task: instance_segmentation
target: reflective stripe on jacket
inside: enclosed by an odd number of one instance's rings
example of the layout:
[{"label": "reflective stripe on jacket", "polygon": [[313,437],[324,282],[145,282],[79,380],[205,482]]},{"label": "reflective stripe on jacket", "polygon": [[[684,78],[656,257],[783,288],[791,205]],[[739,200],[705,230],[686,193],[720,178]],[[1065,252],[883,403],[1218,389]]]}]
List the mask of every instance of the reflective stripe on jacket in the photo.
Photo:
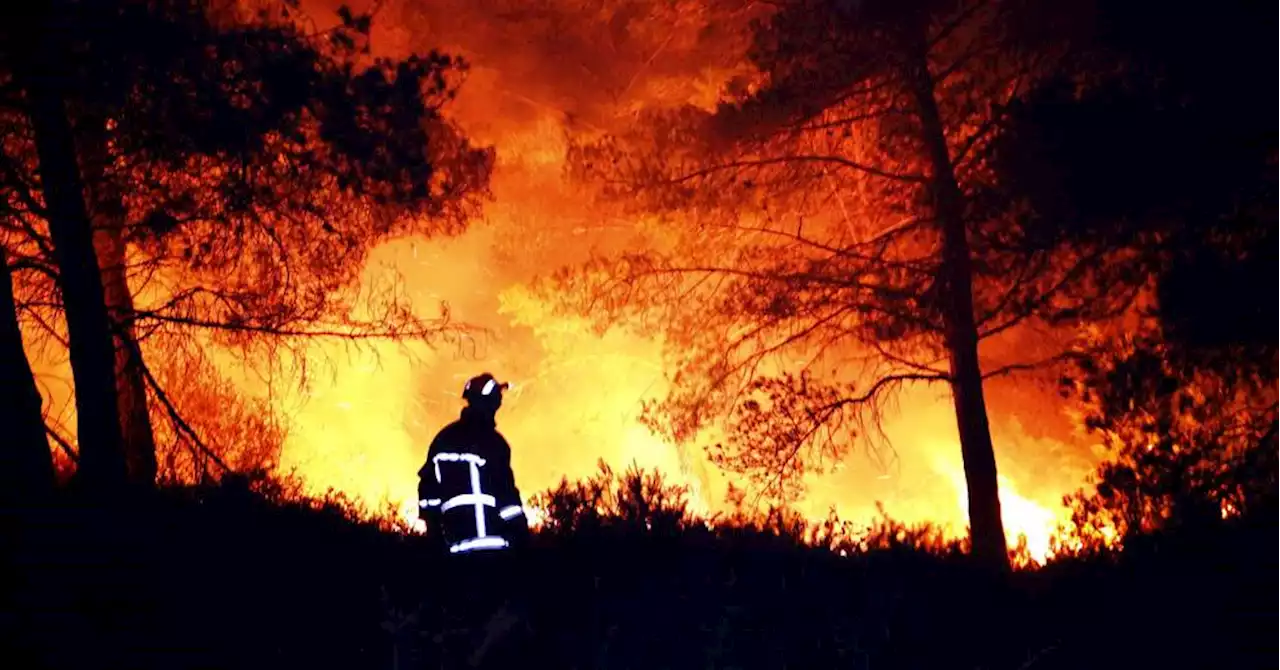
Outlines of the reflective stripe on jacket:
[{"label": "reflective stripe on jacket", "polygon": [[465,409],[462,417],[441,430],[429,448],[426,461],[419,471],[419,504],[421,516],[427,520],[430,532],[441,532],[451,554],[507,548],[514,537],[528,530],[519,494],[510,465],[510,446],[489,420],[472,416]]}]

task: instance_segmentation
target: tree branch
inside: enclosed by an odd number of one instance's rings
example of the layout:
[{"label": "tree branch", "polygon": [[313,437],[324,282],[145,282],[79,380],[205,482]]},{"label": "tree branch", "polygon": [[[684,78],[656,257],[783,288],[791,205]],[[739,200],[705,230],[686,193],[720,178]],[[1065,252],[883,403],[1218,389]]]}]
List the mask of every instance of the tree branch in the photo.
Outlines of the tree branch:
[{"label": "tree branch", "polygon": [[918,363],[888,351],[880,342],[875,342],[871,345],[879,355],[889,361],[927,375],[937,375],[945,377],[949,374],[932,367],[932,363],[938,360],[927,363]]},{"label": "tree branch", "polygon": [[902,116],[912,113],[907,109],[890,108],[878,111],[839,117],[832,119],[812,122],[798,125],[789,130],[793,133],[799,133],[812,132],[846,127],[858,123],[880,118],[894,114]]},{"label": "tree branch", "polygon": [[927,183],[927,178],[922,175],[893,173],[839,156],[791,154],[772,158],[752,159],[744,159],[712,166],[662,181],[669,184],[681,184],[720,172],[750,168],[758,168],[791,163],[813,163],[835,165],[887,179],[912,183]]},{"label": "tree branch", "polygon": [[179,431],[186,434],[191,441],[203,454],[228,473],[234,472],[226,463],[203,442],[197,433],[182,416],[154,377],[149,368],[142,360],[136,343],[131,343],[135,350],[135,357],[146,382],[152,389]]},{"label": "tree branch", "polygon": [[49,423],[44,423],[46,433],[61,449],[73,462],[79,462],[79,455],[67,440],[58,432],[52,427],[47,424]]},{"label": "tree branch", "polygon": [[[139,310],[136,321],[147,319],[194,327],[225,331],[255,333],[277,337],[320,338],[328,338],[348,340],[403,340],[408,338],[417,337],[425,339],[451,332],[468,333],[482,329],[463,325],[452,325],[446,321],[419,329],[407,329],[401,332],[395,329],[362,331],[356,330],[319,329],[305,330],[271,326],[264,326],[245,323],[230,323],[187,317],[166,315],[153,311]],[[365,324],[352,324],[357,328]]]},{"label": "tree branch", "polygon": [[36,200],[33,194],[33,187],[14,165],[9,156],[5,152],[0,152],[0,170],[13,186],[12,190],[18,198],[32,213],[42,217],[47,217],[47,211],[43,205]]},{"label": "tree branch", "polygon": [[872,400],[888,386],[895,385],[900,385],[907,382],[918,381],[929,382],[950,381],[949,375],[933,373],[902,373],[883,376],[879,379],[865,392],[858,396],[840,401],[840,405],[859,405],[864,404]]},{"label": "tree branch", "polygon": [[967,20],[977,13],[978,10],[989,4],[988,0],[982,0],[984,1],[972,3],[955,16],[956,17],[942,26],[936,35],[929,39],[926,49],[931,50],[939,44]]},{"label": "tree branch", "polygon": [[1073,352],[1063,352],[1038,361],[1022,363],[1016,363],[1004,365],[982,374],[982,379],[985,380],[1000,376],[1005,376],[1017,372],[1022,372],[1036,370],[1062,361],[1072,359],[1078,355]]}]

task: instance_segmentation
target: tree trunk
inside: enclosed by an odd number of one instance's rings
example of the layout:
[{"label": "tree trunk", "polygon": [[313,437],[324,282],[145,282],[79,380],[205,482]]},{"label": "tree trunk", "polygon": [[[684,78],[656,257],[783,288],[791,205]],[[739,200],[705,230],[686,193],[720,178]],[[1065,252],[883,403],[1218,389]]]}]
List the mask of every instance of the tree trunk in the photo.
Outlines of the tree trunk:
[{"label": "tree trunk", "polygon": [[126,276],[125,249],[122,227],[117,220],[95,229],[95,244],[101,266],[105,302],[111,322],[114,336],[116,388],[118,396],[118,410],[122,428],[126,462],[131,483],[149,486],[154,485],[157,473],[156,452],[147,399],[146,384],[142,369],[143,360],[133,329],[134,307]]},{"label": "tree trunk", "polygon": [[0,424],[6,432],[0,452],[0,506],[21,505],[36,502],[46,497],[54,489],[55,475],[51,453],[41,410],[42,402],[25,351],[18,319],[11,272],[6,251],[0,246],[0,379],[5,379],[8,389],[5,400],[0,402]]},{"label": "tree trunk", "polygon": [[[115,354],[98,263],[94,249],[92,231],[85,204],[74,141],[66,107],[58,82],[46,73],[23,70],[22,75],[39,162],[39,172],[59,274],[59,283],[67,324],[77,412],[77,436],[81,454],[75,479],[87,488],[101,493],[115,489],[127,482],[114,372]],[[42,48],[29,55],[35,63],[46,63],[57,56]]]},{"label": "tree trunk", "polygon": [[126,273],[125,214],[120,193],[106,181],[103,167],[109,159],[104,121],[96,119],[88,124],[90,131],[81,136],[85,187],[90,205],[90,218],[94,234],[94,243],[104,289],[104,299],[113,334],[115,374],[119,419],[121,423],[124,452],[130,483],[153,487],[158,473],[153,430],[149,413],[142,357],[133,329],[134,307]]},{"label": "tree trunk", "polygon": [[959,433],[966,483],[972,552],[982,563],[1006,572],[1010,568],[999,497],[996,462],[985,403],[983,383],[978,354],[978,333],[974,314],[971,258],[963,205],[963,195],[957,182],[935,98],[934,84],[925,58],[921,57],[910,74],[924,142],[931,168],[930,188],[942,236],[941,276],[945,340],[950,362],[950,378]]}]

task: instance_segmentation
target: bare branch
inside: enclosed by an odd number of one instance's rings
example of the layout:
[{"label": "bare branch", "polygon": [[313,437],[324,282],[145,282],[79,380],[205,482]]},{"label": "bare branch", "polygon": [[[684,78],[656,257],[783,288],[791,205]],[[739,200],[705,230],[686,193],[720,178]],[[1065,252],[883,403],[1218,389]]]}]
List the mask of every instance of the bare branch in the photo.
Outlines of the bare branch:
[{"label": "bare branch", "polygon": [[56,430],[46,423],[44,424],[46,433],[61,449],[73,462],[79,462],[79,455],[69,442]]},{"label": "bare branch", "polygon": [[41,203],[37,201],[33,193],[35,189],[6,153],[0,151],[0,171],[10,183],[13,192],[23,204],[27,207],[30,212],[43,217],[47,215],[47,211]]},{"label": "bare branch", "polygon": [[867,403],[874,399],[882,392],[893,386],[898,386],[908,382],[920,381],[930,383],[942,381],[949,381],[949,375],[933,373],[902,373],[884,376],[879,379],[863,394],[841,401],[841,406],[852,405],[859,405]]},{"label": "bare branch", "polygon": [[19,258],[11,263],[11,269],[15,271],[24,270],[32,270],[41,274],[56,282],[59,276],[57,268],[44,260],[43,258],[37,258],[25,256]]},{"label": "bare branch", "polygon": [[872,345],[877,354],[886,360],[927,375],[935,375],[946,377],[949,373],[932,367],[933,364],[938,362],[942,359],[937,359],[924,363],[915,362],[893,353],[884,348],[883,344],[875,341]]},{"label": "bare branch", "polygon": [[670,184],[680,184],[722,172],[752,168],[768,167],[776,165],[792,163],[813,163],[833,165],[846,168],[881,178],[912,183],[927,183],[927,176],[915,174],[896,174],[839,156],[825,155],[810,155],[793,154],[767,158],[738,160],[712,166],[663,181]]},{"label": "bare branch", "polygon": [[481,330],[476,327],[450,324],[443,320],[420,327],[402,330],[371,327],[367,330],[360,329],[371,325],[359,323],[343,324],[349,326],[348,330],[320,327],[309,329],[299,329],[271,326],[264,326],[247,323],[235,323],[206,320],[193,317],[171,316],[148,310],[137,312],[137,321],[152,320],[204,329],[252,333],[285,338],[296,338],[356,340],[381,340],[428,339],[451,333],[472,333]]},{"label": "bare branch", "polygon": [[931,50],[947,38],[966,21],[971,18],[982,8],[989,5],[989,0],[982,0],[984,1],[970,3],[951,20],[944,24],[933,37],[929,39],[927,49]]},{"label": "bare branch", "polygon": [[800,133],[821,131],[848,127],[854,124],[895,115],[901,116],[911,114],[911,109],[889,108],[866,113],[847,115],[825,120],[799,125],[790,130],[794,133]]},{"label": "bare branch", "polygon": [[1074,352],[1063,352],[1037,361],[1007,364],[983,373],[982,377],[984,381],[992,378],[1010,375],[1016,372],[1024,372],[1037,370],[1064,361],[1078,357]]},{"label": "bare branch", "polygon": [[69,343],[47,319],[35,309],[24,307],[23,311],[35,321],[47,335],[53,339],[64,348],[68,347]]},{"label": "bare branch", "polygon": [[[225,472],[234,472],[224,461],[203,442],[197,433],[182,416],[179,410],[173,404],[146,364],[141,361],[140,352],[135,351],[135,356],[139,363],[139,367],[148,385],[152,389],[179,431],[186,434],[195,446],[207,457],[221,468]],[[136,350],[137,345],[132,343]]]}]

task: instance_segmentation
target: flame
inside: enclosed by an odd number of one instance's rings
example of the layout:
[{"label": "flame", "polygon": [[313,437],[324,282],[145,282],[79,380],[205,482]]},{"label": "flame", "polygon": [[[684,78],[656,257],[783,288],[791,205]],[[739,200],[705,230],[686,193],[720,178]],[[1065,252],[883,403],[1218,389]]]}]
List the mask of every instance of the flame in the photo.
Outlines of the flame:
[{"label": "flame", "polygon": [[[1016,545],[1020,537],[1025,539],[1031,558],[1041,564],[1049,557],[1051,549],[1050,542],[1054,529],[1061,519],[1061,515],[1018,494],[1012,482],[1005,478],[1001,483],[1000,497],[1006,536],[1012,545]],[[961,499],[961,505],[967,505],[967,500]]]},{"label": "flame", "polygon": [[[1031,561],[1043,564],[1051,555],[1051,540],[1058,525],[1066,521],[1065,508],[1054,509],[1036,502],[1020,494],[1015,484],[1007,477],[999,476],[999,494],[1006,538],[1009,546],[1013,548],[1024,542]],[[945,473],[955,488],[957,507],[962,513],[967,510],[968,502],[963,470],[947,469]],[[958,443],[954,448],[959,449]]]},{"label": "flame", "polygon": [[[708,104],[734,69],[715,48],[691,47],[684,30],[649,24],[649,45],[637,46],[634,66],[609,65],[609,51],[584,35],[512,41],[510,35],[526,29],[463,0],[386,10],[375,25],[375,49],[388,56],[435,45],[468,57],[474,67],[451,113],[470,136],[498,148],[495,201],[465,235],[449,239],[401,239],[374,250],[364,271],[366,283],[392,271],[404,277],[415,305],[425,315],[447,300],[456,319],[490,329],[492,335],[440,348],[377,342],[352,351],[332,343],[313,343],[304,357],[327,372],[313,376],[305,393],[273,388],[270,398],[291,425],[279,466],[301,474],[313,493],[334,488],[376,509],[391,505],[410,525],[416,521],[416,474],[433,433],[457,415],[462,380],[484,369],[514,383],[498,422],[513,447],[513,468],[527,497],[560,481],[592,475],[600,458],[618,468],[634,463],[661,470],[674,483],[690,487],[696,512],[720,510],[729,478],[712,467],[700,450],[666,444],[636,423],[641,400],[665,392],[661,342],[617,331],[597,337],[582,320],[556,314],[526,289],[535,276],[585,256],[589,240],[606,243],[628,235],[625,221],[614,231],[593,212],[589,200],[561,180],[566,134],[626,123],[639,104]],[[813,478],[799,510],[816,519],[832,508],[848,520],[872,515],[878,501],[901,522],[931,521],[962,529],[965,524],[965,490],[953,412],[946,395],[915,389],[901,398],[900,410],[886,427],[890,446],[876,450],[855,449],[836,472]],[[1054,528],[1065,516],[1060,496],[1081,484],[1095,460],[1066,424],[1055,395],[1032,388],[999,387],[993,381],[989,400],[1000,468],[1005,524],[1013,545],[1023,535],[1034,560],[1045,560]],[[253,395],[265,389],[239,373],[233,357],[214,352],[220,368]],[[581,64],[603,81],[588,86],[575,71]],[[58,408],[70,407],[66,392],[48,393]],[[557,47],[579,50],[580,63],[567,61]],[[1046,419],[1047,427],[1033,435],[1022,427]],[[335,7],[310,7],[314,17],[329,16]]]}]

